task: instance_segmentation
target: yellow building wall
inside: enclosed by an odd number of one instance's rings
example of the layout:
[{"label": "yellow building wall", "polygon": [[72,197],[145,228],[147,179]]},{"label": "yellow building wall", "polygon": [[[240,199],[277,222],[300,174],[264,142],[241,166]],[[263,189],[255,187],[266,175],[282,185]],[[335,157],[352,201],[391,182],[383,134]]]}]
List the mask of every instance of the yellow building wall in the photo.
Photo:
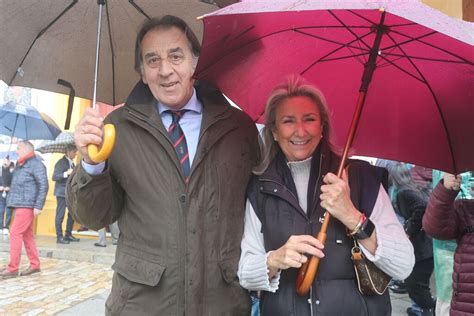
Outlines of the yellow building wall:
[{"label": "yellow building wall", "polygon": [[[57,153],[55,154],[51,154],[47,168],[48,172],[49,186],[48,194],[44,208],[41,214],[36,218],[35,227],[35,231],[37,235],[56,236],[55,225],[56,204],[56,199],[54,195],[54,188],[55,182],[51,180],[54,169],[54,164],[64,155]],[[68,95],[56,94],[55,97],[55,112],[51,117],[57,122],[64,122],[67,114]],[[81,117],[86,107],[90,106],[90,100],[78,98],[75,98],[71,120],[70,131],[73,132],[75,126]],[[67,211],[63,223],[63,230],[65,229],[66,223]],[[77,162],[79,162],[79,154],[76,158]],[[77,226],[75,222],[75,229]],[[59,126],[62,128],[65,126]]]},{"label": "yellow building wall", "polygon": [[423,0],[422,2],[448,15],[457,18],[461,19],[462,18],[463,0]]}]

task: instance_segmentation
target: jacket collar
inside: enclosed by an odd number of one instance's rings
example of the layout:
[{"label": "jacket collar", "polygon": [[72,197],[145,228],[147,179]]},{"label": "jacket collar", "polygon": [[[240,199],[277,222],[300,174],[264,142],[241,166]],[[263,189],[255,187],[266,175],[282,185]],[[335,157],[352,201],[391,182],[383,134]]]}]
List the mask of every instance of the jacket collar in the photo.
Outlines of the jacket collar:
[{"label": "jacket collar", "polygon": [[33,152],[31,152],[27,154],[22,157],[21,156],[18,160],[18,164],[19,166],[23,166],[26,162],[27,161],[30,159],[34,158],[35,157],[35,153]]},{"label": "jacket collar", "polygon": [[[202,129],[203,131],[217,119],[224,115],[228,112],[229,103],[218,89],[210,85],[198,81],[195,86],[197,97],[206,109],[203,114]],[[127,99],[125,106],[139,112],[147,117],[152,118],[157,116],[157,112],[154,106],[155,99],[147,85],[140,80],[135,86]]]},{"label": "jacket collar", "polygon": [[[219,90],[214,87],[198,81],[195,86],[197,97],[203,107],[203,114],[199,142],[205,144],[205,146],[198,146],[197,152],[192,165],[191,174],[195,168],[199,165],[207,154],[210,148],[229,132],[237,128],[239,123],[237,120],[226,120],[225,124],[217,124],[221,121],[231,116],[231,107],[229,103]],[[168,153],[172,156],[175,155],[174,150],[171,146],[166,146],[166,143],[172,144],[166,140],[167,132],[163,124],[160,116],[154,104],[155,99],[147,85],[140,81],[135,86],[126,101],[125,108],[130,110],[124,112],[126,113],[131,111],[139,113],[142,117],[141,119],[156,127],[159,132],[166,137],[157,138],[168,149]],[[178,168],[178,161],[176,163]]]}]

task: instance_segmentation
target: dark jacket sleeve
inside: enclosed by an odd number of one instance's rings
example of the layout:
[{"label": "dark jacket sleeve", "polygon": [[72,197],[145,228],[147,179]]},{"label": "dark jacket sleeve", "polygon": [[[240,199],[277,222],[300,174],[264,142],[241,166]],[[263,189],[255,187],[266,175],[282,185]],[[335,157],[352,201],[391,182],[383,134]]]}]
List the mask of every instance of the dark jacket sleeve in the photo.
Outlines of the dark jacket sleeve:
[{"label": "dark jacket sleeve", "polygon": [[454,201],[458,193],[457,191],[450,190],[445,188],[442,179],[433,191],[423,218],[423,228],[428,234],[435,238],[443,240],[448,240],[457,238],[461,232],[459,231],[460,226],[459,219],[454,209]]},{"label": "dark jacket sleeve", "polygon": [[2,175],[0,177],[0,186],[5,186],[4,175],[7,169],[4,167],[2,167]]},{"label": "dark jacket sleeve", "polygon": [[71,213],[76,221],[91,229],[98,230],[116,221],[121,214],[124,192],[107,168],[103,173],[96,175],[89,175],[83,168],[80,163],[68,179],[66,187],[66,200],[68,209]]},{"label": "dark jacket sleeve", "polygon": [[413,190],[401,190],[397,195],[397,205],[400,213],[405,219],[404,227],[405,231],[410,238],[414,237],[421,231],[422,227],[422,219],[425,212],[427,203],[425,199],[419,194]]},{"label": "dark jacket sleeve", "polygon": [[63,156],[55,165],[53,175],[52,177],[53,181],[62,182],[66,183],[67,179],[67,178],[64,177],[64,172],[66,172],[69,168],[69,164],[66,158],[64,157]]},{"label": "dark jacket sleeve", "polygon": [[2,178],[1,176],[2,185],[5,187],[9,187],[11,186],[12,176],[12,172],[11,172],[9,167],[2,167]]},{"label": "dark jacket sleeve", "polygon": [[37,197],[34,204],[34,208],[41,210],[43,209],[45,202],[49,186],[48,181],[46,168],[43,164],[42,162],[38,162],[36,167],[34,169],[34,173],[33,175],[36,182],[38,186],[38,192]]}]

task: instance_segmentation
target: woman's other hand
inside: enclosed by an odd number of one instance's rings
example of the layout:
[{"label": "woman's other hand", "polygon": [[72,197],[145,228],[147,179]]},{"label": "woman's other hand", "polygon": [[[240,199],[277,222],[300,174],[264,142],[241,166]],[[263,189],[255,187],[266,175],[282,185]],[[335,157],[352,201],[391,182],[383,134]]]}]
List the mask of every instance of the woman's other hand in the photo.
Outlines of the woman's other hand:
[{"label": "woman's other hand", "polygon": [[443,183],[445,187],[446,188],[450,190],[458,191],[460,190],[461,182],[461,176],[459,175],[454,176],[456,175],[445,173],[443,179],[444,180]]},{"label": "woman's other hand", "polygon": [[290,268],[300,268],[308,259],[307,255],[316,256],[320,258],[324,257],[322,250],[324,246],[321,242],[314,237],[309,235],[292,235],[283,246],[274,251],[270,252],[267,258],[267,265],[269,269],[269,276],[270,280],[279,270],[284,270]]}]

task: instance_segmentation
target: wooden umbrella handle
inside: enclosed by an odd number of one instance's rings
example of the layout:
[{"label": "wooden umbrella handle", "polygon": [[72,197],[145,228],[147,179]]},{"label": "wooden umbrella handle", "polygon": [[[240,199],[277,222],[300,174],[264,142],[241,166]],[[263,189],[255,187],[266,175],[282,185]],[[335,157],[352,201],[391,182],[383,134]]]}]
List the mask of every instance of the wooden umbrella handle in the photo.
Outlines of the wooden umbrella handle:
[{"label": "wooden umbrella handle", "polygon": [[97,145],[91,144],[88,145],[88,153],[89,157],[93,162],[98,163],[105,161],[110,155],[113,149],[115,142],[115,128],[113,124],[106,124],[104,127],[104,137],[102,146],[99,150]]},{"label": "wooden umbrella handle", "polygon": [[[310,260],[304,263],[298,272],[296,283],[296,291],[298,295],[303,296],[307,295],[316,276],[317,270],[319,265],[320,259],[319,257],[311,256]],[[322,227],[316,238],[324,245],[326,241],[327,236],[326,232],[327,228],[327,224],[323,232],[323,227]],[[329,222],[330,218],[330,215],[327,211],[324,219],[324,223]]]}]

